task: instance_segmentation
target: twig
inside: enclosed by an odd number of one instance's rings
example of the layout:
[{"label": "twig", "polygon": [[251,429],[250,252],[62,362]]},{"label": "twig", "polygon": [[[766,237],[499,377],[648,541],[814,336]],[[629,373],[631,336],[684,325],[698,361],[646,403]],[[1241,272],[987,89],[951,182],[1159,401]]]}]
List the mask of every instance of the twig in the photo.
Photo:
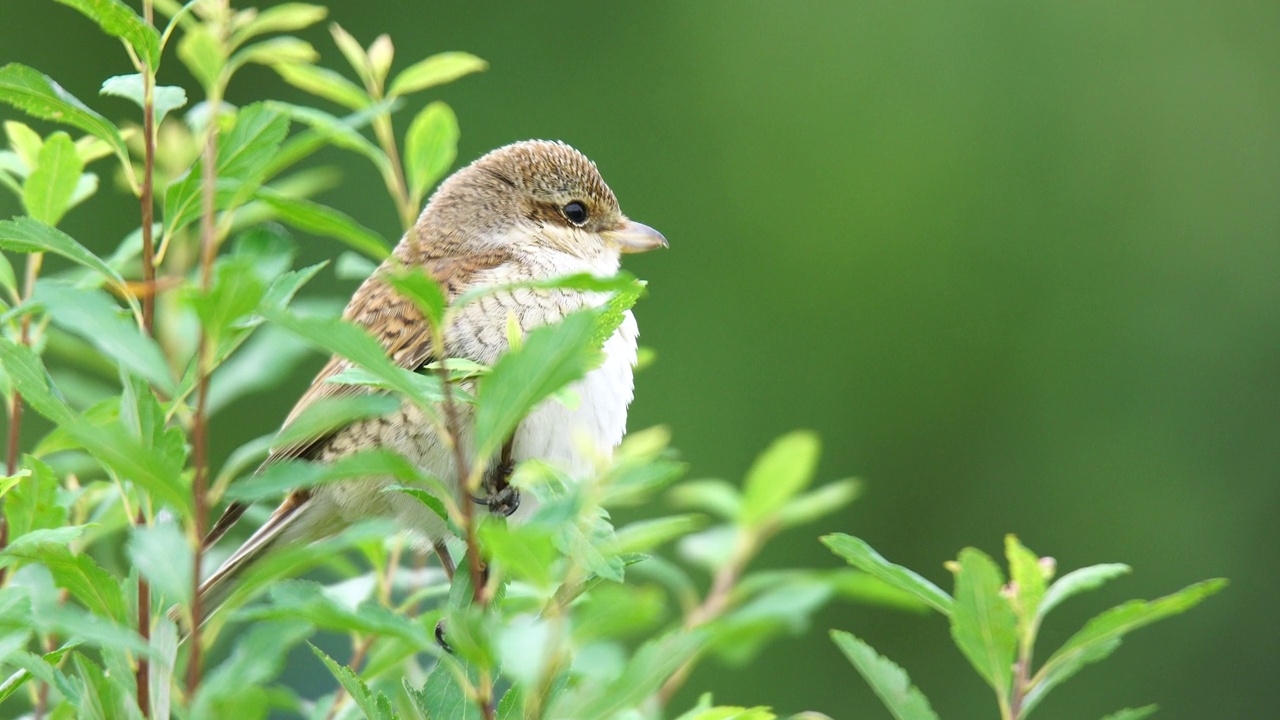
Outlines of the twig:
[{"label": "twig", "polygon": [[[203,611],[199,590],[202,572],[203,546],[201,540],[206,533],[208,415],[207,410],[209,379],[209,336],[207,331],[201,333],[196,359],[198,376],[197,405],[193,421],[193,445],[194,479],[193,483],[195,550],[193,559],[191,652],[187,676],[187,696],[194,698],[201,674],[201,655],[200,628]],[[202,163],[202,204],[200,241],[201,289],[207,293],[212,285],[212,270],[216,252],[215,201],[218,128],[216,119],[219,111],[220,97],[213,92],[208,100],[210,116]]]},{"label": "twig", "polygon": [[[483,608],[488,607],[488,596],[484,589],[484,570],[481,563],[478,538],[476,533],[473,502],[471,501],[470,476],[461,443],[461,429],[451,387],[442,330],[437,330],[435,342],[439,357],[438,370],[441,379],[445,420],[454,458],[459,490],[462,494],[461,505],[462,522],[466,546],[466,556],[472,587],[473,602]],[[494,720],[495,715],[492,682],[486,670],[481,675],[476,695],[476,701],[484,720]]]},{"label": "twig", "polygon": [[[154,335],[155,279],[153,232],[154,212],[154,162],[156,129],[154,125],[154,69],[144,64],[142,71],[144,94],[143,113],[144,143],[144,163],[140,202],[142,245],[142,269],[144,285],[153,290],[141,297],[142,307],[143,332],[149,336]],[[148,581],[139,573],[137,589],[137,630],[145,644],[150,644],[151,620],[150,613],[151,595]],[[143,718],[151,718],[150,681],[149,660],[145,654],[140,654],[135,674],[135,683],[137,703]],[[144,20],[148,26],[153,24],[153,0],[143,0]],[[134,522],[135,527],[146,526],[146,517],[141,501]]]},{"label": "twig", "polygon": [[[754,535],[746,535],[743,539],[730,561],[717,572],[713,579],[712,585],[705,599],[686,616],[684,626],[687,631],[706,624],[716,619],[727,609],[732,592],[746,566],[754,555],[760,544],[759,538]],[[660,706],[666,706],[691,673],[695,660],[690,658],[662,685],[658,695]]]}]

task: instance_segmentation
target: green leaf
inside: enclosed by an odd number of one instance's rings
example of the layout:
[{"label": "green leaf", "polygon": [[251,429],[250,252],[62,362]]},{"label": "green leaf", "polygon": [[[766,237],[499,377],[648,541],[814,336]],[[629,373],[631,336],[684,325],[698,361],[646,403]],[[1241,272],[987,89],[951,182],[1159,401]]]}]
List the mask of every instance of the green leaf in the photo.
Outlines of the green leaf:
[{"label": "green leaf", "polygon": [[303,231],[338,240],[363,253],[380,260],[387,257],[391,249],[381,236],[360,224],[346,214],[332,208],[305,199],[288,197],[263,188],[259,192],[257,197],[275,211],[283,222]]},{"label": "green leaf", "polygon": [[[459,663],[448,662],[442,660],[430,671],[422,690],[413,690],[405,681],[404,686],[415,706],[422,716],[431,720],[480,720],[481,713],[476,703],[468,698],[460,682],[460,677],[473,676],[474,672],[462,668]],[[468,682],[474,682],[474,678],[468,678]]]},{"label": "green leaf", "polygon": [[281,429],[274,440],[273,447],[282,447],[317,439],[356,421],[388,414],[400,408],[400,401],[390,395],[361,395],[323,398],[313,403]]},{"label": "green leaf", "polygon": [[447,301],[443,290],[438,283],[420,268],[395,272],[385,276],[386,281],[401,295],[412,301],[423,314],[424,318],[436,328],[441,327]]},{"label": "green leaf", "polygon": [[293,120],[308,125],[326,141],[338,147],[360,153],[371,161],[386,178],[393,171],[385,152],[357,131],[350,118],[344,119],[318,109],[287,103],[272,101],[270,105],[288,114]]},{"label": "green leaf", "polygon": [[0,221],[0,249],[26,253],[37,252],[51,252],[66,258],[100,273],[118,289],[124,291],[126,287],[125,281],[115,270],[68,235],[34,218],[22,217],[14,220]]},{"label": "green leaf", "polygon": [[437,101],[429,104],[415,117],[408,130],[406,138],[405,161],[411,195],[415,200],[415,204],[419,204],[429,188],[445,174],[456,158],[457,148],[460,133],[456,116],[447,104]]},{"label": "green leaf", "polygon": [[1038,556],[1033,552],[1024,547],[1014,535],[1010,534],[1005,538],[1006,554],[1010,570],[1012,607],[1017,617],[1018,635],[1023,646],[1029,650],[1034,645],[1036,620],[1039,615],[1039,608],[1046,591],[1046,578]]},{"label": "green leaf", "polygon": [[617,530],[613,552],[620,554],[639,552],[647,552],[661,545],[696,531],[705,525],[705,517],[698,515],[686,514],[639,521],[627,525]]},{"label": "green leaf", "polygon": [[175,664],[178,646],[178,629],[174,622],[163,616],[158,618],[150,634],[150,643],[155,659],[148,665],[148,681],[152,706],[152,718],[169,718]]},{"label": "green leaf", "polygon": [[420,647],[429,648],[433,654],[440,654],[435,641],[422,624],[377,604],[373,599],[352,607],[331,597],[331,592],[313,581],[289,580],[274,585],[270,592],[271,604],[239,612],[239,617],[255,619],[303,620],[321,629],[399,638]]},{"label": "green leaf", "polygon": [[[132,101],[140,108],[145,109],[145,95],[143,79],[141,73],[109,77],[101,86],[100,94],[121,97]],[[179,86],[155,86],[153,90],[153,109],[156,126],[173,110],[183,107],[188,101],[185,90]]]},{"label": "green leaf", "polygon": [[937,720],[938,716],[931,707],[927,699],[911,682],[907,674],[901,667],[879,654],[866,643],[849,633],[833,630],[831,636],[833,640],[875,692],[897,720]]},{"label": "green leaf", "polygon": [[40,563],[49,570],[58,586],[63,588],[95,614],[122,623],[127,621],[127,609],[120,583],[85,554],[73,554],[64,542],[19,543],[15,542],[0,553],[5,556]]},{"label": "green leaf", "polygon": [[56,225],[67,211],[84,167],[73,143],[67,133],[57,132],[46,139],[41,149],[36,166],[27,178],[23,188],[23,203],[29,215],[50,225]]},{"label": "green leaf", "polygon": [[405,69],[391,83],[388,95],[393,96],[405,95],[452,81],[471,73],[485,70],[489,67],[486,62],[470,54],[461,52],[447,52],[431,56]]},{"label": "green leaf", "polygon": [[399,492],[414,498],[428,508],[444,522],[449,523],[449,515],[442,501],[437,496],[421,488],[394,484],[385,488],[383,492]]},{"label": "green leaf", "polygon": [[178,45],[177,52],[179,58],[200,84],[207,94],[216,87],[222,74],[227,59],[225,47],[204,24],[191,24],[184,29],[185,33]]},{"label": "green leaf", "polygon": [[0,100],[9,104],[36,118],[68,124],[79,128],[107,142],[123,164],[127,166],[130,162],[127,148],[117,127],[100,115],[90,109],[51,79],[30,67],[16,63],[10,63],[0,68]]},{"label": "green leaf", "polygon": [[671,489],[669,494],[673,502],[678,506],[684,508],[693,508],[707,511],[727,520],[732,520],[740,515],[742,504],[742,497],[737,487],[726,481],[717,479],[685,481]]},{"label": "green leaf", "polygon": [[78,653],[73,656],[79,677],[85,688],[85,692],[82,697],[78,717],[102,720],[142,720],[142,716],[137,706],[133,701],[121,678],[115,674],[107,672],[101,667],[86,658],[83,654]]},{"label": "green leaf", "polygon": [[263,314],[267,319],[328,353],[347,358],[366,370],[390,388],[412,400],[424,409],[429,411],[435,401],[422,393],[423,385],[416,381],[426,378],[394,365],[387,357],[382,346],[364,330],[339,318],[320,318],[304,317],[272,309],[263,308]]},{"label": "green leaf", "polygon": [[229,66],[234,70],[251,63],[273,67],[284,64],[300,64],[311,63],[319,59],[319,55],[312,45],[300,39],[292,37],[277,37],[250,45],[233,54],[229,61]]},{"label": "green leaf", "polygon": [[219,176],[243,179],[258,176],[265,165],[277,151],[288,132],[289,117],[267,103],[256,103],[238,110],[234,127],[218,143],[217,169]]},{"label": "green leaf", "polygon": [[253,37],[276,32],[290,32],[307,28],[324,19],[327,15],[328,9],[322,6],[303,3],[291,2],[261,10],[244,26],[236,31],[233,37],[234,44],[238,45]]},{"label": "green leaf", "polygon": [[330,24],[330,32],[336,44],[352,68],[366,85],[366,87],[372,85],[373,78],[371,65],[364,49],[356,39],[336,22]]},{"label": "green leaf", "polygon": [[1158,705],[1150,705],[1139,708],[1127,708],[1108,715],[1101,720],[1142,720],[1154,714],[1158,710]]},{"label": "green leaf", "polygon": [[1064,575],[1052,584],[1046,591],[1038,608],[1038,618],[1042,619],[1061,602],[1077,594],[1098,588],[1107,581],[1131,572],[1131,568],[1127,565],[1116,563],[1095,565],[1075,570]]},{"label": "green leaf", "polygon": [[307,92],[326,99],[350,109],[357,110],[368,106],[372,103],[365,91],[335,71],[313,65],[297,63],[275,65],[274,68],[287,83]]},{"label": "green leaf", "polygon": [[570,383],[585,375],[596,354],[590,343],[596,314],[586,311],[571,314],[558,324],[540,327],[530,332],[521,346],[504,353],[488,374],[479,380],[477,393],[480,403],[475,413],[474,434],[475,457],[487,458],[497,451],[529,412],[539,403]]},{"label": "green leaf", "polygon": [[34,530],[63,527],[67,521],[67,509],[57,503],[58,479],[48,465],[38,459],[29,456],[23,460],[27,469],[13,478],[16,482],[4,496],[3,511],[9,526],[9,537],[12,542]]},{"label": "green leaf", "polygon": [[351,454],[331,463],[323,464],[300,460],[274,463],[255,476],[230,487],[225,494],[225,498],[243,501],[255,501],[281,495],[292,489],[307,487],[359,478],[378,477],[390,477],[405,483],[416,484],[423,481],[422,475],[413,464],[397,453],[386,449],[370,449]]},{"label": "green leaf", "polygon": [[551,532],[535,526],[511,527],[504,522],[493,520],[482,524],[479,531],[482,546],[504,572],[513,578],[527,581],[541,591],[551,587],[553,579],[552,567],[559,557]]},{"label": "green leaf", "polygon": [[191,302],[205,330],[217,346],[229,338],[257,308],[265,293],[266,288],[254,269],[255,263],[250,257],[222,257],[215,264],[213,282],[207,294],[191,293]]},{"label": "green leaf", "polygon": [[131,530],[127,548],[130,560],[151,585],[154,598],[164,598],[167,604],[177,603],[185,607],[191,603],[192,551],[187,538],[176,525],[169,523],[159,523],[152,526],[133,526]]},{"label": "green leaf", "polygon": [[3,288],[16,301],[19,296],[16,277],[12,266],[7,256],[0,254],[0,288]]},{"label": "green leaf", "polygon": [[70,408],[56,395],[56,391],[50,385],[47,374],[39,358],[30,347],[16,343],[4,337],[0,337],[0,361],[11,387],[22,394],[25,403],[42,415],[60,426],[72,423],[74,415]]},{"label": "green leaf", "polygon": [[221,720],[225,718],[264,717],[268,698],[260,690],[281,673],[289,651],[311,632],[310,626],[301,622],[265,622],[255,624],[246,632],[240,633],[234,650],[228,658],[203,677],[190,712],[191,720]]},{"label": "green leaf", "polygon": [[1012,670],[1016,649],[1016,619],[1008,601],[1002,594],[1003,578],[999,569],[989,556],[973,548],[965,548],[960,554],[955,569],[956,576],[955,605],[951,618],[951,630],[954,641],[980,675],[993,687],[1000,698],[1008,698],[1012,680]]},{"label": "green leaf", "polygon": [[44,141],[38,133],[25,124],[17,121],[4,121],[4,127],[10,143],[20,162],[18,167],[13,168],[20,177],[24,177],[38,165],[38,157]]},{"label": "green leaf", "polygon": [[562,696],[551,715],[557,717],[572,717],[578,720],[609,720],[624,710],[637,708],[686,662],[706,646],[707,638],[704,632],[696,630],[671,633],[645,643],[634,654],[619,677],[604,685],[586,687]]},{"label": "green leaf", "polygon": [[1027,695],[1024,712],[1028,711],[1055,687],[1071,677],[1083,667],[1107,657],[1119,646],[1123,637],[1130,632],[1160,620],[1185,612],[1224,588],[1228,582],[1224,579],[1215,579],[1197,583],[1178,592],[1152,601],[1133,600],[1111,609],[1095,617],[1053,653],[1032,679],[1032,689]]},{"label": "green leaf", "polygon": [[826,484],[817,489],[801,495],[789,501],[778,510],[776,517],[782,527],[789,528],[807,524],[843,508],[855,499],[861,490],[858,481],[847,479]]},{"label": "green leaf", "polygon": [[131,46],[136,54],[154,71],[158,66],[160,59],[160,36],[156,29],[139,17],[133,9],[119,0],[57,0],[61,3],[77,10],[98,24],[101,29],[109,35],[119,38]]},{"label": "green leaf", "polygon": [[954,610],[954,601],[946,592],[913,571],[890,562],[880,555],[865,542],[858,538],[841,533],[825,535],[820,540],[836,554],[844,558],[849,564],[890,585],[913,595],[944,615],[951,615]]},{"label": "green leaf", "polygon": [[103,352],[106,357],[113,358],[124,367],[169,393],[173,391],[175,384],[163,352],[155,341],[141,332],[135,323],[123,316],[115,302],[102,291],[79,289],[71,285],[53,281],[37,282],[33,298],[48,311],[53,321],[68,332],[82,337]]},{"label": "green leaf", "polygon": [[314,645],[307,644],[334,676],[369,720],[396,720],[396,716],[387,698],[380,693],[375,695],[358,675],[349,668],[339,664]]},{"label": "green leaf", "polygon": [[819,440],[814,433],[806,431],[796,431],[780,438],[761,454],[748,473],[744,485],[744,501],[740,522],[749,525],[757,524],[776,513],[782,506],[810,483],[820,454]]}]

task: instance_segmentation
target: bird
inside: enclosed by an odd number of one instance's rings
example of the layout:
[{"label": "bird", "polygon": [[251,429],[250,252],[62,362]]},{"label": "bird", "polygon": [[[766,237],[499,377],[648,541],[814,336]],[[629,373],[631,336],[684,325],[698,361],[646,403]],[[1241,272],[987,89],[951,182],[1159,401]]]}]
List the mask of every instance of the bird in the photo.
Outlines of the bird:
[{"label": "bird", "polygon": [[[618,273],[622,255],[668,247],[663,234],[624,215],[612,191],[590,158],[561,141],[526,140],[495,149],[443,180],[387,259],[357,288],[342,317],[373,335],[396,365],[417,372],[436,361],[430,326],[413,301],[395,291],[386,278],[399,268],[421,268],[437,282],[449,301],[473,289],[587,273],[603,277]],[[207,578],[199,588],[203,621],[230,595],[245,570],[275,550],[330,537],[355,522],[374,517],[388,518],[439,548],[449,533],[442,520],[414,498],[385,490],[393,480],[372,477],[292,490],[264,523]],[[503,450],[503,464],[538,458],[574,477],[590,472],[596,461],[580,442],[584,435],[598,453],[610,453],[622,440],[632,399],[638,328],[630,310],[603,345],[603,361],[571,387],[579,401],[572,406],[549,399],[533,409],[519,425]],[[292,458],[328,464],[357,452],[379,448],[399,452],[423,472],[438,478],[457,478],[451,450],[422,409],[405,399],[387,415],[357,420],[324,435],[271,449],[259,470]],[[492,366],[508,348],[511,319],[525,332],[606,300],[601,294],[565,289],[531,289],[506,288],[460,307],[444,333],[445,355]],[[286,428],[319,400],[372,391],[366,386],[328,382],[354,364],[336,355],[325,364],[283,422]],[[204,548],[211,547],[239,520],[248,506],[232,502],[204,539]],[[462,406],[461,444],[469,437],[467,407]]]}]

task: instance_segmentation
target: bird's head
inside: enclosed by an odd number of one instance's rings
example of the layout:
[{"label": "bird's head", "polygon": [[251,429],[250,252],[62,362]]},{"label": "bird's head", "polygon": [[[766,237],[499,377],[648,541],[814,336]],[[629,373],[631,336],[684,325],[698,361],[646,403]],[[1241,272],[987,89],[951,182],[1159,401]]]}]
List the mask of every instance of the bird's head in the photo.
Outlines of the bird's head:
[{"label": "bird's head", "polygon": [[464,252],[506,249],[523,253],[549,249],[588,259],[604,254],[641,252],[668,245],[661,233],[622,214],[616,197],[600,175],[594,163],[580,152],[562,142],[524,141],[502,147],[485,155],[444,181],[418,219],[417,236]]}]

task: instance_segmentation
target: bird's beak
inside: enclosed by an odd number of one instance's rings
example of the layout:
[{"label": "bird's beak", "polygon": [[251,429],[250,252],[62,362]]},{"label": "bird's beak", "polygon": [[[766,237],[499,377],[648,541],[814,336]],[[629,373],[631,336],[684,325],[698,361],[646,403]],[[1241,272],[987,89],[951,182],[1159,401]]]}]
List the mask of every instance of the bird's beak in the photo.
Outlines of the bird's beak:
[{"label": "bird's beak", "polygon": [[659,247],[664,248],[668,247],[668,243],[665,237],[658,231],[644,224],[629,220],[617,229],[602,233],[606,240],[617,247],[621,253],[634,253],[645,252]]}]

